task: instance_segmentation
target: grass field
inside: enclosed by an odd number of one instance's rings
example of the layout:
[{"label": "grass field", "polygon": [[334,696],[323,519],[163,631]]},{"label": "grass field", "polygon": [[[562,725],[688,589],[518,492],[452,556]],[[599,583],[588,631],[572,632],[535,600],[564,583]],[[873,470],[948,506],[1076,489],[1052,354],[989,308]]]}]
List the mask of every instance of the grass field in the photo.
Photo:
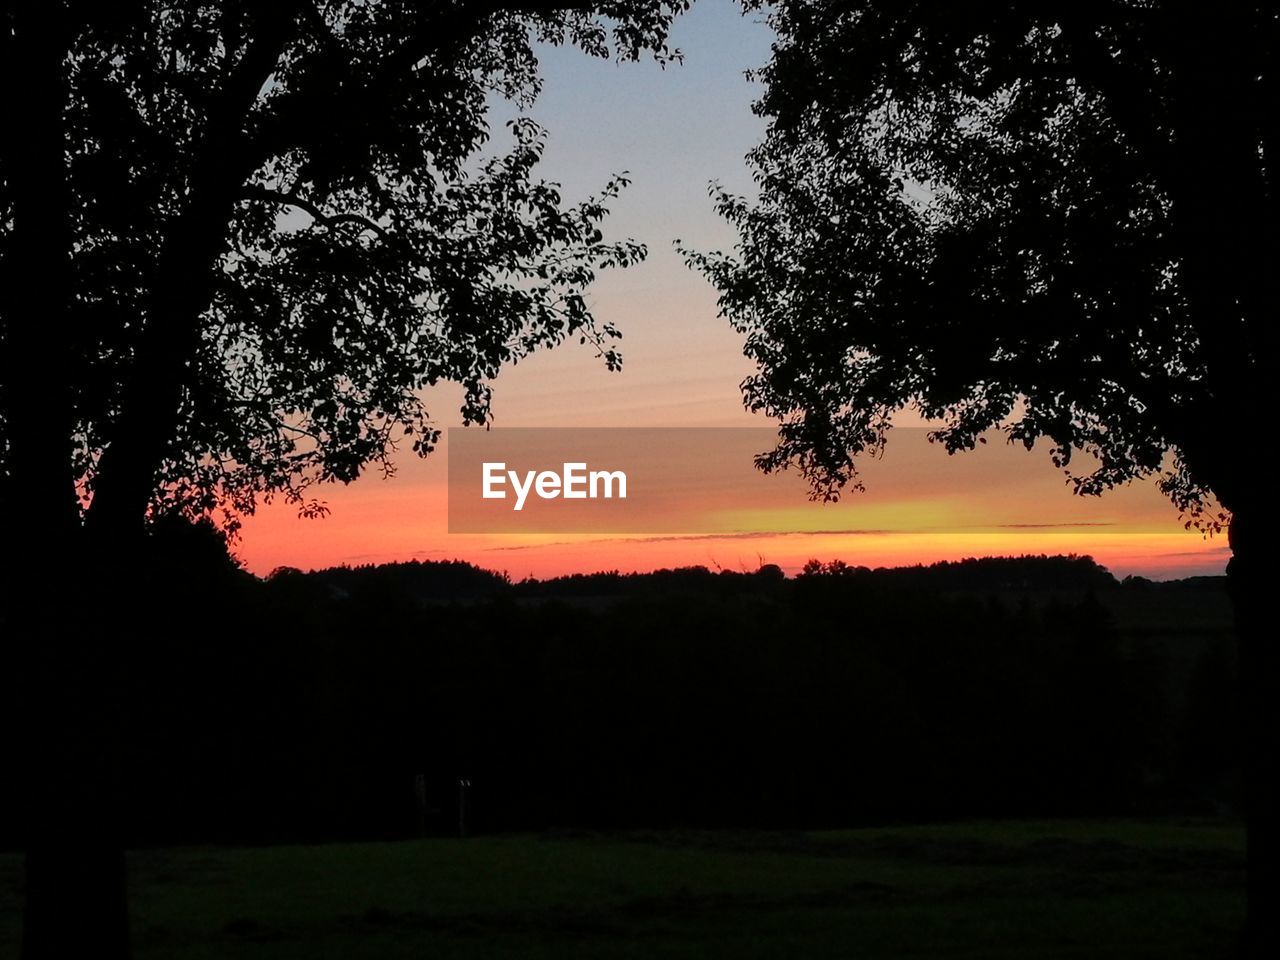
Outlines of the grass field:
[{"label": "grass field", "polygon": [[[131,855],[133,929],[138,958],[462,958],[837,958],[1169,958],[1229,956],[1243,907],[1242,832],[1223,823],[1107,822],[986,823],[803,833],[756,832],[563,834],[304,847],[151,849]],[[0,855],[0,957],[18,956],[20,857]]]}]

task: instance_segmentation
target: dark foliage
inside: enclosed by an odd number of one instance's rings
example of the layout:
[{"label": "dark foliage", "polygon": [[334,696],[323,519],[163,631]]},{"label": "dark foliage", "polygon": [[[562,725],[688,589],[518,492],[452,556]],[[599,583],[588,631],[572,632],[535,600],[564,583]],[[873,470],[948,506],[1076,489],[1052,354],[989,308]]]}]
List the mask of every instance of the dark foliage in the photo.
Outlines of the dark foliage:
[{"label": "dark foliage", "polygon": [[[1233,801],[1232,660],[1225,636],[1206,643],[1186,677],[1169,682],[1176,650],[1123,635],[1107,611],[1135,591],[1182,590],[1175,585],[1121,585],[1088,558],[1028,557],[881,570],[815,563],[794,580],[766,568],[756,574],[689,569],[508,584],[502,577],[459,563],[393,565],[254,578],[207,560],[157,566],[156,595],[173,625],[165,637],[137,649],[127,672],[129,831],[133,842],[264,841],[399,836],[456,830],[458,778],[472,780],[470,824],[483,831],[564,826],[804,826],[963,816],[1086,815],[1212,811],[1212,804]],[[412,781],[425,774],[426,811],[416,806]],[[454,588],[471,595],[464,603],[440,599]]]}]

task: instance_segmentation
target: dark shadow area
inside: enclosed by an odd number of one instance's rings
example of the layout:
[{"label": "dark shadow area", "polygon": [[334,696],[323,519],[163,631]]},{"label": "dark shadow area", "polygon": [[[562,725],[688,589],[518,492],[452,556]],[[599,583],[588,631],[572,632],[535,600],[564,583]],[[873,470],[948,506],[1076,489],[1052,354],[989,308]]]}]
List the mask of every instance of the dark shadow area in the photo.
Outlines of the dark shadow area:
[{"label": "dark shadow area", "polygon": [[[789,580],[774,566],[750,574],[692,568],[637,575],[602,574],[517,583],[462,563],[415,563],[252,578],[228,562],[217,535],[178,525],[153,541],[152,605],[163,630],[132,637],[118,695],[129,845],[219,842],[265,843],[486,833],[551,828],[817,828],[961,818],[1229,815],[1238,809],[1240,787],[1229,605],[1220,580],[1119,582],[1088,558],[1022,557],[880,570],[816,563]],[[4,809],[4,841],[15,840],[13,812]]]}]

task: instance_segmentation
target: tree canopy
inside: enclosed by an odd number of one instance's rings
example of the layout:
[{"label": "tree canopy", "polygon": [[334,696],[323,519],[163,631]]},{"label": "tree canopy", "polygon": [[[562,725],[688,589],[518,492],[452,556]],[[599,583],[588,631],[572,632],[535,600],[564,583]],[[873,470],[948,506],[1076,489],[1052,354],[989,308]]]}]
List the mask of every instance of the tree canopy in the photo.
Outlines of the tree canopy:
[{"label": "tree canopy", "polygon": [[[492,380],[503,365],[572,338],[590,344],[610,367],[619,364],[614,326],[593,316],[582,294],[598,270],[631,265],[646,254],[638,242],[605,240],[600,224],[626,179],[617,175],[594,196],[570,201],[536,173],[545,133],[523,113],[502,131],[490,130],[488,106],[499,97],[527,107],[539,93],[538,44],[574,44],[591,56],[671,59],[665,32],[686,1],[569,3],[506,0],[197,3],[158,0],[120,4],[58,3],[57,22],[40,24],[16,4],[6,4],[0,42],[16,83],[32,82],[21,61],[43,39],[52,93],[11,121],[19,129],[0,152],[0,260],[8,286],[31,281],[27,232],[61,219],[67,284],[44,289],[39,320],[26,317],[17,294],[0,304],[0,334],[7,353],[0,418],[0,464],[11,474],[24,380],[36,366],[61,372],[41,389],[43,429],[59,432],[84,516],[135,523],[145,511],[243,512],[262,494],[282,493],[308,506],[307,487],[316,480],[351,480],[370,464],[386,467],[394,444],[428,452],[439,436],[420,390],[445,380],[465,387],[464,421],[487,419]],[[21,129],[37,125],[54,144],[40,165],[23,156]],[[36,321],[58,327],[45,343],[27,340]],[[65,163],[50,167],[58,143]],[[48,396],[65,387],[64,404]]]},{"label": "tree canopy", "polygon": [[1190,519],[1212,528],[1220,521],[1212,498],[1234,508],[1244,499],[1256,448],[1243,411],[1266,409],[1274,364],[1275,156],[1276,12],[1266,5],[1103,2],[951,4],[782,0],[768,14],[778,37],[755,110],[769,121],[766,136],[749,156],[760,194],[752,200],[715,191],[717,208],[737,230],[740,243],[732,254],[688,253],[720,289],[722,310],[742,333],[759,371],[743,383],[747,405],[781,419],[780,444],[760,460],[767,469],[797,464],[827,497],[858,481],[855,457],[881,448],[894,414],[911,409],[938,423],[934,436],[952,451],[971,448],[993,427],[1030,447],[1043,437],[1082,493],[1092,493],[1153,473]]}]

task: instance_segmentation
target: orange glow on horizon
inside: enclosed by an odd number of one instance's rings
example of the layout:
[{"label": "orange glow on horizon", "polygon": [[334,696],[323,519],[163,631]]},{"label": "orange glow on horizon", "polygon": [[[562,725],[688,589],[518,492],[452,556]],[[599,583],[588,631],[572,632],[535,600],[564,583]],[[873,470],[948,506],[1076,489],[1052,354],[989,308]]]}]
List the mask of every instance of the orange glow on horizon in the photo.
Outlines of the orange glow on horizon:
[{"label": "orange glow on horizon", "polygon": [[413,560],[462,560],[521,579],[613,570],[628,572],[697,565],[746,571],[771,562],[794,574],[810,559],[841,560],[857,566],[900,566],[977,556],[1040,554],[1088,554],[1119,577],[1134,574],[1160,579],[1223,573],[1229,554],[1225,536],[1209,537],[1182,528],[1176,512],[1151,484],[1134,484],[1095,499],[1073,496],[1051,465],[1023,451],[998,451],[950,457],[937,448],[900,442],[897,453],[868,471],[868,490],[830,506],[807,501],[797,478],[795,493],[779,498],[776,477],[761,478],[761,488],[772,486],[764,498],[746,489],[737,502],[699,505],[712,522],[702,530],[735,531],[682,534],[448,534],[445,452],[407,463],[389,480],[370,478],[326,491],[332,514],[321,520],[300,520],[293,508],[277,502],[247,520],[237,552],[251,572],[263,576],[280,565],[307,569]]}]

